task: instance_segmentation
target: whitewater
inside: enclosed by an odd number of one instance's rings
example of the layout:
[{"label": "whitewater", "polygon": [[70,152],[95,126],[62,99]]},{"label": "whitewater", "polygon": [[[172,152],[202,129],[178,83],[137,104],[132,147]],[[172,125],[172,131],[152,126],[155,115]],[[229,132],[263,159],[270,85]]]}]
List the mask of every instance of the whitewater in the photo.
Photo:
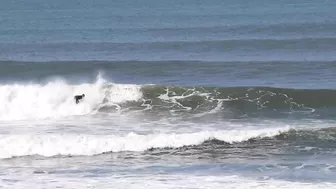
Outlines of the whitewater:
[{"label": "whitewater", "polygon": [[[133,116],[139,111],[125,111],[131,107],[123,107],[123,105],[132,102],[140,102],[141,106],[145,101],[141,85],[127,84],[118,84],[107,81],[99,74],[93,83],[72,84],[61,78],[53,79],[43,83],[25,83],[25,82],[0,85],[0,99],[2,105],[0,111],[0,119],[3,125],[17,121],[18,123],[34,121],[52,123],[54,120],[60,123],[65,120],[69,122],[80,123],[77,116],[83,116],[102,119],[122,114],[125,116]],[[289,126],[286,125],[281,128],[263,129],[242,129],[234,130],[226,128],[225,129],[193,130],[191,127],[188,133],[184,133],[178,130],[171,132],[155,132],[151,134],[137,134],[138,131],[126,133],[122,133],[115,131],[110,135],[81,134],[67,133],[58,133],[53,134],[35,131],[31,134],[17,134],[12,132],[8,135],[1,135],[0,144],[1,153],[0,158],[8,158],[37,155],[48,157],[57,156],[79,156],[83,155],[88,156],[117,152],[128,151],[144,151],[154,148],[176,148],[193,145],[199,145],[206,141],[215,139],[230,143],[234,143],[246,141],[253,138],[258,138],[271,137],[290,130]],[[168,104],[177,104],[183,110],[191,110],[181,105],[176,99],[182,99],[194,96],[206,97],[209,93],[202,93],[194,91],[185,95],[171,97],[166,93],[161,94],[156,97],[164,102],[168,101]],[[196,119],[207,114],[211,114],[220,109],[218,105],[217,106],[200,114],[195,114]],[[73,96],[82,93],[86,95],[85,99],[79,104],[75,103]],[[151,110],[150,105],[147,105],[140,111],[145,112]],[[160,122],[169,124],[164,116]],[[220,100],[219,105],[223,105]],[[158,126],[158,131],[161,131]],[[106,111],[99,111],[102,109]]]},{"label": "whitewater", "polygon": [[[1,177],[1,185],[13,188],[22,188],[26,185],[44,185],[40,179],[51,180],[54,184],[47,187],[76,188],[81,185],[78,179],[84,179],[84,188],[108,188],[112,183],[118,183],[116,188],[132,187],[141,188],[146,186],[168,188],[175,188],[175,180],[183,180],[181,184],[187,188],[191,187],[192,180],[198,179],[198,188],[226,186],[230,188],[262,188],[269,186],[277,188],[306,187],[316,188],[324,186],[332,187],[333,178],[336,173],[334,156],[336,143],[333,115],[325,111],[334,108],[334,102],[324,97],[335,94],[335,90],[298,90],[287,88],[257,87],[228,87],[169,85],[117,83],[100,73],[90,82],[80,80],[76,81],[62,76],[47,78],[42,81],[24,81],[4,82],[0,84],[0,154],[1,170],[6,174]],[[83,93],[86,97],[79,104],[75,104],[74,95]],[[315,101],[309,100],[312,96],[325,99]],[[40,175],[34,179],[26,179],[35,175]],[[101,178],[105,178],[109,182],[102,182]],[[19,181],[10,184],[14,178]]]},{"label": "whitewater", "polygon": [[[60,0],[56,1],[34,0],[28,1],[0,1],[0,188],[44,188],[74,189],[141,188],[151,189],[162,188],[194,189],[217,188],[259,189],[278,188],[336,188],[336,89],[335,84],[336,56],[336,3],[332,1],[305,0],[251,1],[242,0],[234,1],[209,0],[205,1],[176,0],[116,1]],[[73,96],[86,94],[80,103],[76,104]]]},{"label": "whitewater", "polygon": [[[88,173],[105,177],[111,182],[117,182],[119,173],[137,177],[141,174],[142,182],[133,180],[140,189],[148,183],[154,187],[172,188],[172,180],[181,178],[200,179],[199,187],[213,187],[234,182],[231,187],[249,188],[253,186],[262,188],[264,184],[276,187],[282,182],[283,187],[304,186],[317,187],[329,185],[335,172],[334,160],[328,159],[334,155],[336,140],[332,117],[321,118],[320,114],[325,112],[324,105],[334,107],[333,101],[311,101],[308,97],[314,96],[324,98],[327,90],[297,90],[282,88],[256,87],[227,87],[158,85],[147,83],[140,84],[116,83],[100,73],[90,82],[80,80],[76,81],[62,76],[47,78],[42,81],[25,81],[5,82],[0,85],[0,101],[2,105],[0,111],[0,160],[3,164],[2,170],[15,177],[24,179],[23,174],[38,174],[59,184],[54,187],[72,188],[72,182],[77,183],[76,179],[83,177]],[[303,183],[312,178],[302,173],[307,171],[317,179],[322,179],[323,183],[315,185]],[[93,187],[105,188],[109,185],[90,179],[85,181]],[[24,184],[40,183],[38,180],[16,182],[13,188],[22,188]],[[163,182],[155,176],[155,182],[150,181],[148,175],[166,175],[167,181]],[[83,101],[76,105],[73,96],[82,93],[86,95]],[[16,170],[10,167],[16,162],[23,166],[20,173],[9,173]],[[297,158],[290,163],[280,158],[286,154],[291,154]],[[67,175],[73,178],[71,182],[54,178],[55,174],[63,177]],[[11,177],[5,176],[2,181],[2,185],[7,186]],[[251,185],[238,185],[242,180],[249,181]],[[291,175],[301,182],[292,183]],[[210,184],[206,184],[209,179],[218,180]],[[115,167],[110,170],[99,164]],[[310,160],[306,159],[311,155],[317,156]],[[327,95],[335,94],[332,89]],[[289,114],[292,119],[284,119]],[[134,165],[125,169],[128,164]],[[250,175],[257,170],[258,174]],[[277,178],[284,181],[273,180]]]},{"label": "whitewater", "polygon": [[39,155],[47,157],[60,155],[63,156],[71,155],[75,156],[84,155],[93,155],[116,152],[127,151],[145,151],[152,148],[176,148],[191,145],[198,145],[207,140],[216,139],[231,143],[234,142],[241,142],[252,138],[263,137],[269,137],[274,136],[290,129],[285,127],[280,129],[256,130],[250,130],[237,131],[233,130],[227,131],[215,131],[209,132],[205,131],[201,132],[180,134],[162,134],[140,135],[133,133],[131,133],[125,136],[105,135],[64,135],[1,135],[0,148],[1,149],[0,158],[8,158],[33,155]]},{"label": "whitewater", "polygon": [[[68,83],[60,78],[59,79],[55,79],[44,84],[28,83],[19,83],[0,85],[0,100],[2,105],[0,109],[0,120],[6,121],[28,119],[37,119],[56,118],[79,115],[93,114],[102,106],[107,105],[111,105],[128,101],[136,101],[141,99],[142,95],[140,90],[140,86],[132,85],[127,85],[108,83],[98,74],[96,82],[92,83],[85,83],[76,85]],[[78,104],[74,104],[74,96],[82,93],[86,94],[85,102]]]}]

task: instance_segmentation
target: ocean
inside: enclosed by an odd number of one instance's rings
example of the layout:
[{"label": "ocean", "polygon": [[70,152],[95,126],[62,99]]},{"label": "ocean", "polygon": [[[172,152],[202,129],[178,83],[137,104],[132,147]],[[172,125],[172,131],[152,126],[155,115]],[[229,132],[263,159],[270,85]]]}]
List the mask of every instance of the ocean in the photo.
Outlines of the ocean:
[{"label": "ocean", "polygon": [[[336,188],[336,0],[280,0],[276,1],[218,0],[142,0],[66,0],[11,0],[0,2],[0,187],[17,189],[38,188],[84,189],[131,188],[161,189],[250,188],[266,189],[273,188]],[[74,95],[86,94],[82,102],[75,104]]]}]

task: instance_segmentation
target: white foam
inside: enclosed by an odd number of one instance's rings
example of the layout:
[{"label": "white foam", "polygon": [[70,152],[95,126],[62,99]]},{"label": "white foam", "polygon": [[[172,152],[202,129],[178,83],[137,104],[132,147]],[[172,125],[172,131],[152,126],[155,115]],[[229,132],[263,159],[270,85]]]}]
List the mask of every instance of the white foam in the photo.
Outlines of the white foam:
[{"label": "white foam", "polygon": [[50,156],[61,155],[91,155],[100,154],[105,152],[136,151],[143,151],[152,148],[175,147],[181,147],[187,145],[197,145],[209,139],[217,139],[228,142],[241,142],[256,137],[270,137],[276,135],[280,132],[289,131],[289,126],[284,128],[252,130],[238,130],[216,131],[205,131],[192,133],[174,134],[159,134],[139,135],[134,133],[130,133],[125,136],[105,135],[51,135],[0,135],[0,158],[10,158],[16,156],[39,155],[50,157]]},{"label": "white foam", "polygon": [[[43,85],[41,84],[14,84],[0,85],[0,120],[19,120],[30,119],[53,118],[76,115],[83,115],[93,113],[104,100],[108,100],[108,103],[121,103],[127,101],[134,101],[141,98],[142,94],[138,85],[118,84],[108,83],[103,79],[99,75],[95,83],[87,83],[76,85],[69,84],[62,80],[54,80]],[[84,102],[75,105],[73,97],[78,94],[84,94],[86,95]]]},{"label": "white foam", "polygon": [[62,175],[42,173],[37,176],[26,173],[18,174],[16,171],[15,174],[3,174],[0,178],[0,185],[6,188],[20,189],[33,188],[70,188],[107,189],[111,188],[126,189],[169,189],[184,188],[203,189],[207,188],[215,189],[219,188],[234,189],[297,189],[301,188],[308,189],[318,189],[322,188],[335,189],[336,187],[335,183],[327,182],[294,182],[282,180],[266,179],[258,179],[246,178],[234,175],[229,176],[215,175],[217,176],[201,175],[173,174],[140,175],[110,174],[108,176],[96,177],[90,177],[80,174]]},{"label": "white foam", "polygon": [[100,180],[100,182],[90,183],[95,188],[109,188],[113,183],[114,188],[127,189],[137,189],[141,188],[146,189],[158,188],[162,189],[179,188],[196,188],[203,189],[207,188],[216,189],[220,188],[233,189],[277,189],[281,188],[284,189],[303,188],[308,189],[331,188],[336,188],[336,186],[334,183],[326,182],[313,183],[305,182],[293,182],[280,180],[264,179],[259,180],[255,179],[241,177],[234,175],[230,176],[226,176],[190,175],[181,174],[179,175],[160,175],[140,177],[121,178],[110,178],[108,182]]}]

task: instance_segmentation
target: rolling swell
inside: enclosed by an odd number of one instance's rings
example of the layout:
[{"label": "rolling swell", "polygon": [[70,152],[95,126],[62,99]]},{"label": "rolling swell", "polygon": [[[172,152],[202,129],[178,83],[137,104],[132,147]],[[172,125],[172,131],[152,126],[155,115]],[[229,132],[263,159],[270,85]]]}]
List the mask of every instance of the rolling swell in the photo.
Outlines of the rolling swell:
[{"label": "rolling swell", "polygon": [[149,84],[183,86],[206,86],[227,87],[250,86],[265,86],[283,88],[318,89],[335,89],[333,81],[336,70],[336,61],[253,61],[193,61],[175,60],[177,61],[66,61],[44,62],[15,62],[1,61],[0,78],[0,83],[24,82],[29,81],[37,83],[48,82],[54,77],[60,77],[74,84],[79,84],[85,82],[94,82],[98,73],[102,73],[105,79],[117,83]]}]

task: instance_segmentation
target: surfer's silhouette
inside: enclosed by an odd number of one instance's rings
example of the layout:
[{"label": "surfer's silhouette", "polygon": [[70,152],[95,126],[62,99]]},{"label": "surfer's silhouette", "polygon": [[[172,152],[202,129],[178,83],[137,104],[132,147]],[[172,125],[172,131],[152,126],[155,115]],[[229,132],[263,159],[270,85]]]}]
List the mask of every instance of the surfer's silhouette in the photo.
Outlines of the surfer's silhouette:
[{"label": "surfer's silhouette", "polygon": [[83,95],[75,95],[74,98],[77,105],[80,101],[81,100],[85,97],[85,94],[81,94]]}]

